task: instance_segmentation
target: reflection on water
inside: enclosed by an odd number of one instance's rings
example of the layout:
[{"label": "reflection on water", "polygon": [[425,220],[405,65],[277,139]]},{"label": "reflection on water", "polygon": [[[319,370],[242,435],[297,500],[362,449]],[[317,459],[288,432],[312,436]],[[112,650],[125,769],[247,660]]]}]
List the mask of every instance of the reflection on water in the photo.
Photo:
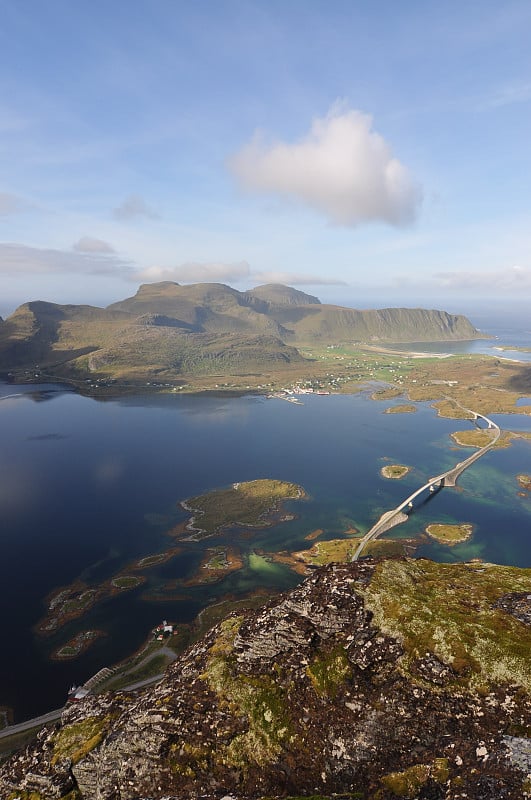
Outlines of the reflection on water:
[{"label": "reflection on water", "polygon": [[[35,387],[16,387],[18,396],[1,402],[0,500],[2,557],[0,561],[0,592],[4,641],[10,641],[10,659],[0,663],[0,704],[14,706],[19,720],[63,703],[68,686],[125,657],[143,642],[149,630],[164,617],[178,623],[190,622],[204,606],[229,596],[238,597],[259,588],[285,590],[301,579],[285,565],[271,562],[263,553],[309,549],[308,534],[322,528],[324,539],[337,538],[353,528],[366,532],[383,511],[394,507],[426,479],[454,465],[461,457],[448,435],[465,422],[438,418],[428,404],[418,402],[416,415],[383,415],[388,403],[374,403],[367,395],[306,397],[302,406],[256,397],[231,398],[150,396],[100,402],[56,389],[48,392],[50,403],[34,402]],[[98,628],[108,634],[74,662],[49,662],[49,654],[79,630],[80,622],[68,624],[50,639],[35,639],[31,629],[44,614],[44,599],[53,590],[80,578],[92,586],[105,581],[135,561],[176,545],[166,532],[187,518],[178,501],[233,482],[268,477],[302,484],[311,499],[286,504],[294,519],[267,529],[232,530],[202,543],[179,542],[179,555],[144,572],[147,584],[97,605],[82,620],[82,628]],[[531,501],[518,496],[515,474],[529,471],[529,442],[517,441],[510,449],[490,452],[461,477],[459,489],[443,489],[392,535],[417,537],[431,521],[474,522],[475,530],[472,540],[450,549],[432,541],[421,546],[420,553],[444,561],[477,557],[502,563],[531,564]],[[214,584],[183,588],[181,583],[199,570],[205,547],[233,545],[242,553],[245,567]],[[380,469],[386,463],[404,463],[414,468],[402,481],[382,479]],[[510,416],[510,426],[531,429],[530,417]],[[13,387],[0,384],[0,397],[13,393]],[[170,587],[173,598],[160,599],[163,587]]]}]

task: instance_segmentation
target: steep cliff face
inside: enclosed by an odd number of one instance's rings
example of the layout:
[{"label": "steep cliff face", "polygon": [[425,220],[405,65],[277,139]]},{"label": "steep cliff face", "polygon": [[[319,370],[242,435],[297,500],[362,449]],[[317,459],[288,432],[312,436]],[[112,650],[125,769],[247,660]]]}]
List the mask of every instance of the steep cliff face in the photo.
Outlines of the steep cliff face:
[{"label": "steep cliff face", "polygon": [[531,790],[525,776],[530,770],[530,636],[531,578],[529,571],[486,565],[435,565],[430,562],[399,559],[330,566],[316,571],[305,583],[259,610],[227,618],[169,668],[162,682],[138,695],[100,695],[66,709],[58,729],[43,730],[35,744],[0,768],[0,795],[9,798],[84,798],[98,800],[132,800],[142,798],[174,798],[353,797],[376,800],[411,797],[426,800],[522,800]]}]

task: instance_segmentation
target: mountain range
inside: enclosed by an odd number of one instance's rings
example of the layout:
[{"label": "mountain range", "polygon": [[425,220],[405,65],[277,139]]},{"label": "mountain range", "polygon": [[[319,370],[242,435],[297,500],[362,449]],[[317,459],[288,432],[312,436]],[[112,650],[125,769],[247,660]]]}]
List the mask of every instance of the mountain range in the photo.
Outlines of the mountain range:
[{"label": "mountain range", "polygon": [[395,308],[360,310],[321,303],[318,298],[286,286],[272,284],[241,292],[226,285],[205,283],[182,285],[170,281],[141,285],[134,296],[104,308],[87,305],[63,305],[40,301],[26,302],[5,320],[0,320],[0,369],[4,371],[45,368],[65,377],[107,376],[134,379],[157,375],[169,378],[185,375],[234,374],[300,365],[306,362],[297,347],[345,343],[365,343],[439,341],[473,339],[482,336],[465,317],[438,310]]}]

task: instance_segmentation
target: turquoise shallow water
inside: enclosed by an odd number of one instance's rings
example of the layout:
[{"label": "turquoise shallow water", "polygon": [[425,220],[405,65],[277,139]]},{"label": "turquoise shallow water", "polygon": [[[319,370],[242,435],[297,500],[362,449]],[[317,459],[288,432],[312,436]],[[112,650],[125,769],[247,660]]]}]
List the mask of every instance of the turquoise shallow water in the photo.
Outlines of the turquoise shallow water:
[{"label": "turquoise shallow water", "polygon": [[[0,454],[0,597],[3,639],[10,651],[0,664],[0,704],[14,706],[18,720],[61,705],[70,682],[82,682],[101,667],[124,657],[142,643],[150,629],[164,617],[179,622],[190,622],[202,607],[228,594],[238,596],[260,587],[286,589],[300,579],[286,567],[247,557],[255,550],[301,549],[309,546],[304,537],[315,528],[324,528],[327,539],[341,535],[352,525],[366,531],[384,511],[393,507],[428,478],[462,459],[464,450],[456,450],[448,435],[468,422],[439,419],[428,404],[417,403],[417,414],[384,415],[388,403],[371,401],[368,395],[305,397],[303,406],[251,396],[242,398],[149,396],[97,402],[54,387],[0,387],[0,396],[20,395],[0,400],[1,449]],[[79,621],[46,640],[35,638],[31,630],[44,611],[43,600],[51,590],[80,578],[91,584],[107,579],[133,560],[172,545],[165,530],[185,518],[179,500],[232,482],[272,476],[302,484],[311,499],[288,505],[296,519],[243,538],[233,531],[200,544],[184,544],[180,556],[145,573],[148,585],[100,604],[82,620],[81,627],[101,628],[108,634],[78,659],[67,663],[50,662],[48,654],[80,628]],[[392,534],[396,536],[417,536],[430,521],[473,522],[473,539],[452,549],[425,543],[419,553],[443,561],[476,558],[523,566],[531,566],[531,499],[519,497],[515,474],[531,470],[531,444],[519,440],[509,449],[489,453],[460,478],[460,488],[441,491]],[[162,603],[147,602],[143,596],[167,581],[184,579],[195,571],[207,546],[233,541],[247,558],[245,568],[213,586],[185,589],[189,599]],[[413,471],[402,481],[387,481],[379,475],[385,461],[412,465]],[[520,430],[531,430],[530,417],[499,415],[498,424]]]}]

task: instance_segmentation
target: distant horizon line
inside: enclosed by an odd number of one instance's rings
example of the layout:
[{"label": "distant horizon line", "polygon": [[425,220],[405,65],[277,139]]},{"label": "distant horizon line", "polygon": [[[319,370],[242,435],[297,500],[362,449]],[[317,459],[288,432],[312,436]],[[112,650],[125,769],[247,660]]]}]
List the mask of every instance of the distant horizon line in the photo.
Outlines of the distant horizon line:
[{"label": "distant horizon line", "polygon": [[[326,299],[321,299],[319,290],[332,287],[317,283],[313,292],[287,283],[259,283],[248,288],[238,288],[222,281],[194,281],[156,280],[139,282],[133,292],[125,292],[116,298],[116,292],[110,292],[106,298],[98,297],[80,300],[73,299],[59,300],[45,297],[8,301],[0,306],[0,317],[5,320],[24,304],[35,302],[46,302],[58,305],[87,305],[102,309],[135,295],[142,286],[150,286],[166,284],[184,287],[198,285],[225,286],[242,294],[263,287],[280,287],[287,288],[305,295],[316,297],[322,305],[331,305],[358,310],[378,310],[386,308],[423,308],[429,310],[441,310],[451,314],[475,315],[482,318],[494,315],[510,316],[514,320],[515,312],[519,314],[528,309],[528,298],[499,296],[495,297],[471,298],[463,297],[462,293],[457,297],[439,296],[435,303],[432,293],[420,293],[412,298],[392,297],[396,292],[395,288],[374,287],[358,288],[352,287],[352,291],[347,293],[344,285],[342,297],[332,297],[325,291]],[[349,297],[356,292],[357,297]]]}]

